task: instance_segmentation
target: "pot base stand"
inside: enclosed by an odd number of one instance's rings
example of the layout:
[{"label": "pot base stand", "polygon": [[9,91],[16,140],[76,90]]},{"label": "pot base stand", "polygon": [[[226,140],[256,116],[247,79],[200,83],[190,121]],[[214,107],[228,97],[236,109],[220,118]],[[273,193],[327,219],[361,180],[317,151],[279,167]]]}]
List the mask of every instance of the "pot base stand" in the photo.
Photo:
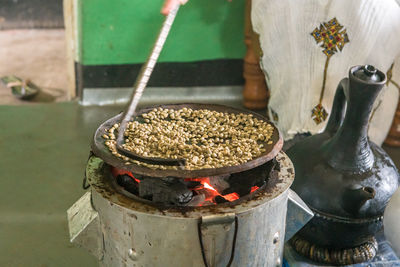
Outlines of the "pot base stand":
[{"label": "pot base stand", "polygon": [[312,244],[308,241],[303,239],[296,234],[290,241],[291,244],[296,251],[300,254],[314,261],[326,264],[339,265],[346,265],[367,262],[373,259],[376,255],[378,251],[378,244],[375,238],[373,237],[368,241],[362,245],[350,248],[339,249],[333,248],[322,247]]}]

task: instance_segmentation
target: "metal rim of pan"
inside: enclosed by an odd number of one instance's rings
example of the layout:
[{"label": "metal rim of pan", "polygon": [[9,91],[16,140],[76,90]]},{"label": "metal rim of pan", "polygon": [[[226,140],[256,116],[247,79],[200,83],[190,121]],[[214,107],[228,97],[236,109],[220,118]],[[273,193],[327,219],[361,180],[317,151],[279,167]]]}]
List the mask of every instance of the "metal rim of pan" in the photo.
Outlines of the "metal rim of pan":
[{"label": "metal rim of pan", "polygon": [[167,177],[186,178],[209,177],[234,173],[241,172],[257,167],[275,158],[278,153],[282,148],[283,144],[283,140],[279,131],[266,117],[254,112],[222,105],[212,104],[184,103],[180,104],[153,105],[139,110],[136,115],[139,115],[148,112],[155,108],[159,108],[159,107],[178,110],[183,108],[200,109],[207,109],[213,111],[232,113],[252,114],[257,119],[270,123],[273,127],[272,144],[265,144],[267,150],[259,156],[243,164],[218,168],[209,168],[194,170],[168,170],[153,169],[132,163],[126,166],[125,161],[113,155],[105,144],[105,140],[102,136],[106,133],[106,129],[111,128],[114,124],[119,123],[122,118],[122,114],[119,114],[102,123],[95,133],[92,144],[92,150],[94,154],[102,159],[108,164],[116,168],[122,169],[137,174],[155,177],[163,178]]}]

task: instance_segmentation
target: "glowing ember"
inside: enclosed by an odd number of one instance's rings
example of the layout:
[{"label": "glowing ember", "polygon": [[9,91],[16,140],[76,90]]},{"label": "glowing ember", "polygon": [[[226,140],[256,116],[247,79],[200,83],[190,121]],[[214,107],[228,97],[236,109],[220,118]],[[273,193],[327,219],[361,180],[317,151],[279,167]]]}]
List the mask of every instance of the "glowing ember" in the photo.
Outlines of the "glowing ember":
[{"label": "glowing ember", "polygon": [[252,193],[260,188],[258,186],[254,186],[252,187],[251,188],[250,194],[251,193]]},{"label": "glowing ember", "polygon": [[135,178],[132,173],[127,171],[115,168],[112,168],[111,170],[112,174],[114,177],[118,177],[120,175],[127,175],[131,177],[138,183],[140,183],[140,180]]},{"label": "glowing ember", "polygon": [[[197,195],[204,195],[204,201],[197,206],[201,206],[211,204],[217,204],[221,202],[217,202],[216,197],[221,197],[227,201],[232,202],[239,199],[240,195],[235,192],[229,194],[223,195],[215,188],[210,184],[212,184],[209,177],[205,177],[203,178],[188,178],[184,180],[187,182],[197,182],[201,183],[193,188],[188,188],[191,190]],[[117,177],[121,175],[128,175],[138,183],[142,182],[131,174],[133,173],[115,168],[111,168],[112,176]],[[255,191],[260,187],[256,186],[251,187],[251,192]]]},{"label": "glowing ember", "polygon": [[205,188],[213,191],[218,192],[215,188],[212,187],[209,183],[205,182],[203,183],[202,183]]},{"label": "glowing ember", "polygon": [[236,200],[240,198],[239,194],[238,194],[234,192],[235,193],[228,194],[223,196],[225,199],[231,202]]},{"label": "glowing ember", "polygon": [[234,201],[240,198],[239,194],[235,193],[236,192],[224,195],[220,194],[217,189],[210,185],[210,180],[208,176],[204,178],[184,179],[187,181],[196,181],[201,183],[201,186],[196,187],[195,190],[196,192],[200,191],[204,189],[208,189],[206,193],[206,197],[205,201],[209,201],[215,204],[217,204],[215,200],[215,196],[220,196],[226,200],[230,202]]}]

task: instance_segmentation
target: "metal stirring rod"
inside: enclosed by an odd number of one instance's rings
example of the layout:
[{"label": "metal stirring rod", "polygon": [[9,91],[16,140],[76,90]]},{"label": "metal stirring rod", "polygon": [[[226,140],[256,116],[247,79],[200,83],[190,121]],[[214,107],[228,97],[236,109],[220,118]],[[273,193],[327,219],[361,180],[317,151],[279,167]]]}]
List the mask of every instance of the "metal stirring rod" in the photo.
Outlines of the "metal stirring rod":
[{"label": "metal stirring rod", "polygon": [[156,63],[164,45],[169,33],[178,11],[180,7],[180,3],[173,8],[167,16],[164,22],[147,62],[143,65],[135,83],[134,87],[134,91],[131,98],[130,102],[126,110],[123,115],[123,118],[120,124],[117,140],[117,149],[120,153],[132,158],[143,158],[129,151],[124,149],[122,146],[124,142],[124,135],[127,125],[131,119],[135,114],[137,106],[140,100],[144,90],[147,85]]}]

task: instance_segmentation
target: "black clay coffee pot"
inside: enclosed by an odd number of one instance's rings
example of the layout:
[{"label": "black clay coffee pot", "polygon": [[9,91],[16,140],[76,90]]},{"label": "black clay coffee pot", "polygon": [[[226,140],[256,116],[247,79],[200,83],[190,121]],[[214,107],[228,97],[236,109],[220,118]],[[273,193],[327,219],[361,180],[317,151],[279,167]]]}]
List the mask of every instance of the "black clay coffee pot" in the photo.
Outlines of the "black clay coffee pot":
[{"label": "black clay coffee pot", "polygon": [[313,260],[337,265],[357,263],[369,260],[376,255],[377,245],[374,234],[381,229],[383,212],[388,201],[399,185],[399,174],[393,162],[384,150],[369,140],[367,135],[369,121],[374,102],[386,81],[386,75],[370,65],[352,67],[349,72],[349,78],[345,78],[339,83],[334,100],[331,116],[324,132],[304,139],[290,148],[287,152],[295,167],[296,177],[292,187],[315,213],[314,218],[292,239],[291,243],[297,251]]}]

